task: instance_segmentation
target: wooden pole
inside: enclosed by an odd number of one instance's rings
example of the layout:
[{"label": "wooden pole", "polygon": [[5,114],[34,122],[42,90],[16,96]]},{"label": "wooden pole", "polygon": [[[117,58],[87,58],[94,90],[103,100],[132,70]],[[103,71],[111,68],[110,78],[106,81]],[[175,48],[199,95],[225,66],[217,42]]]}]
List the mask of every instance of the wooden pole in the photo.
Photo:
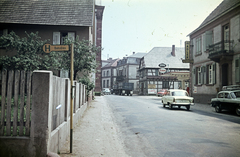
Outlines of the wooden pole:
[{"label": "wooden pole", "polygon": [[71,75],[70,77],[71,81],[71,95],[70,110],[70,153],[72,153],[72,147],[73,139],[72,141],[73,137],[73,100],[74,96],[73,93],[74,95],[73,90],[74,90],[73,85],[74,67],[73,68],[74,62],[74,46],[72,42],[71,47],[71,73],[70,71]]}]

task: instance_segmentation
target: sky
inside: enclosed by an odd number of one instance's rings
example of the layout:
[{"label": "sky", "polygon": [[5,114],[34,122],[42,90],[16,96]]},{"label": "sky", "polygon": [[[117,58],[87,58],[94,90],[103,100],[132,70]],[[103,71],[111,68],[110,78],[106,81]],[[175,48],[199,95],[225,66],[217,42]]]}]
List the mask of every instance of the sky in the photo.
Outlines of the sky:
[{"label": "sky", "polygon": [[140,52],[147,53],[154,47],[172,47],[173,44],[177,47],[184,47],[184,42],[189,40],[188,34],[195,30],[205,19],[223,0],[101,0],[101,5],[105,7],[103,14],[102,33],[102,61],[111,58],[115,59],[118,58],[122,59],[123,57],[132,55],[134,51],[136,53]]}]

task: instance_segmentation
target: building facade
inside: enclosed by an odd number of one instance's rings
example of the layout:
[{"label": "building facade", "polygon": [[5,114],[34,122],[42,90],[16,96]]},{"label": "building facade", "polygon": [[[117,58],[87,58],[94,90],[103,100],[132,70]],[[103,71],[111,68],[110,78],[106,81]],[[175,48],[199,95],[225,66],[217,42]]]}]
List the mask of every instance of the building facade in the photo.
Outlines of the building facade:
[{"label": "building facade", "polygon": [[134,88],[133,93],[136,94],[138,93],[138,87],[139,87],[138,83],[139,77],[138,73],[140,60],[146,53],[137,53],[133,52],[133,54],[131,56],[125,57],[117,62],[117,65],[116,70],[117,74],[116,81],[115,80],[114,84],[117,84],[121,82],[133,83],[134,84]]},{"label": "building facade", "polygon": [[121,59],[114,59],[110,58],[107,60],[109,63],[102,67],[102,89],[105,88],[113,89],[113,85],[115,81],[116,82],[117,73],[116,70],[117,62]]},{"label": "building facade", "polygon": [[159,90],[164,89],[186,89],[189,85],[189,77],[190,79],[189,70],[189,66],[186,64],[182,63],[182,59],[184,56],[184,48],[176,48],[174,44],[172,47],[155,47],[147,54],[143,57],[141,58],[139,66],[139,94],[142,95],[156,95]]},{"label": "building facade", "polygon": [[[97,46],[101,48],[102,47],[102,24],[103,12],[105,7],[103,6],[96,5],[95,7],[96,15],[96,45]],[[100,49],[98,53],[97,54],[96,59],[97,65],[98,65],[96,69],[95,80],[95,92],[100,92],[102,90],[101,87],[102,86],[101,81],[102,80],[101,69],[102,65],[100,64],[102,63],[101,60],[102,50]]]},{"label": "building facade", "polygon": [[199,27],[189,34],[190,38],[190,53],[189,55],[190,59],[186,62],[190,63],[191,77],[191,82],[190,91],[195,99],[195,102],[206,103],[210,103],[211,98],[216,96],[217,92],[221,90],[223,86],[231,85],[240,84],[240,67],[239,69],[240,61],[240,0],[224,0],[203,22]]}]

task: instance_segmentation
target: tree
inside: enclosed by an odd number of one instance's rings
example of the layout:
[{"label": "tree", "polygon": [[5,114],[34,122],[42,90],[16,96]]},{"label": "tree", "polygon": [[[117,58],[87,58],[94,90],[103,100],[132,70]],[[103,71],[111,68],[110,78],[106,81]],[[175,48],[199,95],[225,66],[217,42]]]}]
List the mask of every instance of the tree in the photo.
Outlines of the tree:
[{"label": "tree", "polygon": [[[64,44],[68,45],[69,44],[73,43],[74,45],[74,79],[77,79],[77,72],[80,72],[86,76],[89,76],[89,73],[94,72],[95,72],[97,66],[96,59],[96,54],[99,52],[100,48],[95,46],[88,41],[89,40],[84,40],[84,39],[80,41],[78,35],[75,41],[72,41],[66,37],[64,40]],[[61,59],[61,62],[63,69],[68,70],[70,69],[70,54],[64,54]]]},{"label": "tree", "polygon": [[0,39],[0,48],[4,49],[8,52],[10,51],[15,52],[15,55],[11,56],[7,55],[3,56],[0,56],[0,63],[1,69],[14,70],[21,70],[30,71],[42,69],[43,70],[47,70],[51,68],[55,68],[60,67],[60,66],[57,59],[56,58],[56,53],[49,54],[45,54],[42,49],[43,45],[48,42],[47,41],[47,40],[42,41],[40,36],[39,38],[38,33],[31,33],[29,34],[26,32],[27,37],[21,38],[14,33],[15,32],[10,32],[9,34],[1,36]]},{"label": "tree", "polygon": [[[27,37],[21,38],[12,32],[7,35],[0,36],[0,48],[4,48],[7,51],[16,51],[16,55],[12,56],[0,56],[0,63],[1,69],[14,70],[24,70],[28,71],[39,70],[50,70],[48,69],[57,70],[70,70],[70,52],[53,52],[46,54],[43,50],[43,45],[49,41],[47,40],[42,41],[40,36],[38,36],[38,32],[29,34],[26,32]],[[86,74],[86,76],[96,68],[96,60],[95,62],[96,55],[99,49],[86,40],[82,40],[80,41],[78,35],[75,41],[70,40],[66,37],[63,44],[69,44],[74,43],[74,74],[75,74],[74,78],[76,79],[76,75],[78,71],[82,72]]]}]

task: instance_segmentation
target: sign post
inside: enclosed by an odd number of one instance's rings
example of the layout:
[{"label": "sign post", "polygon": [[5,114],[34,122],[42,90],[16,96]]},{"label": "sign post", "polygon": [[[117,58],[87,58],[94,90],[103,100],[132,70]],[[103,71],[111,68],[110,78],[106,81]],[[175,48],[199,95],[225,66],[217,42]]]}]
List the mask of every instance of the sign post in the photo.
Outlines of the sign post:
[{"label": "sign post", "polygon": [[[71,70],[70,74],[71,76],[70,75],[71,83],[71,93],[70,110],[70,153],[72,153],[73,133],[73,106],[74,90],[73,80],[74,70],[74,46],[72,42],[71,47],[71,66],[70,64]],[[70,51],[70,46],[68,45],[54,45],[46,44],[43,46],[43,50],[45,53],[49,53],[53,51]]]},{"label": "sign post", "polygon": [[74,94],[73,89],[74,91],[73,85],[73,81],[74,69],[73,64],[74,66],[73,62],[74,64],[74,46],[75,45],[71,44],[71,78],[70,76],[71,80],[71,97],[70,110],[71,114],[70,115],[70,153],[72,153],[72,146],[73,140],[72,142],[73,136],[73,99],[74,95],[73,92]]},{"label": "sign post", "polygon": [[53,51],[69,51],[70,49],[69,50],[69,45],[54,45],[46,44],[43,46],[43,50],[45,53],[49,53]]}]

